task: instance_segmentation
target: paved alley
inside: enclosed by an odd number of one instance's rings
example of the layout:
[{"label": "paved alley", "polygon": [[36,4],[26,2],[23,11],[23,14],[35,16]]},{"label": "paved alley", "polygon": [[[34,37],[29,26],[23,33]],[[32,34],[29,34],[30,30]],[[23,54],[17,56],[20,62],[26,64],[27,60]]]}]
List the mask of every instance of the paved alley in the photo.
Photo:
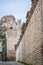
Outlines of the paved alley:
[{"label": "paved alley", "polygon": [[0,62],[0,65],[25,65],[18,62]]}]

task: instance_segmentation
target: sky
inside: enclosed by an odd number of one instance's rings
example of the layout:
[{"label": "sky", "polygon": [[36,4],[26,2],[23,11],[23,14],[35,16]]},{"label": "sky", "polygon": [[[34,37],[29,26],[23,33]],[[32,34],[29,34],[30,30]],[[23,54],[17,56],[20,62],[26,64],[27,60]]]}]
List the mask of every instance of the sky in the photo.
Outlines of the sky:
[{"label": "sky", "polygon": [[21,21],[22,23],[26,21],[26,15],[27,11],[29,11],[31,7],[31,0],[0,0],[0,19],[4,16],[8,15],[12,15],[17,19],[21,19]]}]

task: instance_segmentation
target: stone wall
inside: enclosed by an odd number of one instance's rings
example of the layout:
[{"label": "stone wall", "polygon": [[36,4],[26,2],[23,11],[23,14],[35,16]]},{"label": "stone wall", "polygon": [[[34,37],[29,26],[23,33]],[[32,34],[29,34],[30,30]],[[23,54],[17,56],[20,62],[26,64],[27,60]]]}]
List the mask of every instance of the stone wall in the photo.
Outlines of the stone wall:
[{"label": "stone wall", "polygon": [[[43,21],[43,13],[42,15],[43,11],[43,8],[42,10],[43,7],[42,8],[43,5],[43,0],[39,0],[36,6],[33,14],[30,20],[30,22],[29,22],[25,32],[23,36],[17,49],[16,53],[19,53],[15,56],[18,56],[16,58],[16,60],[19,55],[19,57],[18,61],[19,60],[20,62],[21,58],[24,60],[22,61],[24,61],[31,64],[36,65],[43,65],[43,61],[42,63],[43,57],[43,51],[42,53],[43,47],[43,23],[42,25]],[[24,39],[24,43],[22,43],[23,39]],[[21,55],[24,57],[21,57],[20,55]],[[21,45],[24,44],[23,46]],[[22,51],[20,50],[23,49]],[[24,56],[22,55],[23,54],[24,54]],[[23,47],[24,45],[24,49]],[[18,49],[19,47],[19,51]],[[24,37],[25,38],[23,38],[23,37]],[[24,51],[25,52],[23,52],[23,51]]]},{"label": "stone wall", "polygon": [[24,49],[24,40],[25,40],[23,35],[23,39],[21,41],[19,46],[16,51],[16,61],[20,61],[18,60],[23,61],[24,61],[24,52],[25,54]]},{"label": "stone wall", "polygon": [[5,31],[6,35],[7,45],[7,58],[13,59],[14,57],[15,59],[15,46],[17,43],[20,37],[21,33],[21,20],[18,19],[17,22],[14,16],[12,15],[6,15],[8,16],[4,16],[1,18],[2,26],[1,24],[2,28],[4,26],[6,29],[6,33]]}]

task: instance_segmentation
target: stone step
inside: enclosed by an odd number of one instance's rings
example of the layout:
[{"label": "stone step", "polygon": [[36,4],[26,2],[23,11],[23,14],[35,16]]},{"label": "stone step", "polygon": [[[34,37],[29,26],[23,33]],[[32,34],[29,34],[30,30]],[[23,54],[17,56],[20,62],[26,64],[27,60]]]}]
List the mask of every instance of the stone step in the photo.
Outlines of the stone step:
[{"label": "stone step", "polygon": [[1,62],[0,60],[0,65],[25,65],[18,62]]}]

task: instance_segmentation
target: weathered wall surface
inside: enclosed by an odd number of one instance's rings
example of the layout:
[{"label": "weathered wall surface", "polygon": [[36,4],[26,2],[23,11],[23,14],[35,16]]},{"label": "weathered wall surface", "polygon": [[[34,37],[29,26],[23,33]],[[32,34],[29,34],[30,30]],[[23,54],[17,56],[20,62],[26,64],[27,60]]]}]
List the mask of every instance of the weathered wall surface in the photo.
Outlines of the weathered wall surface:
[{"label": "weathered wall surface", "polygon": [[[42,38],[41,40],[42,36],[41,38],[42,33],[41,28],[42,24],[41,26],[41,0],[38,1],[40,2],[38,2],[33,14],[28,26],[26,32],[25,31],[25,36],[26,40],[25,38],[25,61],[31,63],[38,65],[39,63],[40,65],[41,60],[40,56],[41,58],[41,48]],[[28,35],[28,38],[26,38],[27,37]],[[27,33],[28,33],[28,34],[27,35]],[[28,41],[27,42],[27,40],[28,40]],[[27,46],[26,47],[26,45],[27,45]],[[38,64],[36,64],[36,63],[37,63]]]},{"label": "weathered wall surface", "polygon": [[[23,59],[23,57],[21,57],[19,55],[22,55],[23,56],[22,54],[24,54],[24,61],[28,63],[32,63],[33,65],[42,65],[43,62],[42,62],[42,59],[43,59],[43,53],[42,50],[43,50],[43,33],[42,32],[43,32],[43,24],[42,23],[43,23],[43,14],[42,13],[43,13],[43,9],[42,9],[43,8],[43,0],[39,0],[34,11],[34,12],[32,16],[25,32],[25,31],[24,36],[23,36],[24,38],[23,37],[19,45],[19,47],[18,47],[16,52],[17,52],[20,59],[17,60],[21,60],[21,58]],[[22,43],[23,39],[24,39],[24,43]],[[23,47],[22,44],[24,44],[24,48]],[[21,51],[21,49],[24,49]],[[18,49],[19,48],[19,50]],[[23,52],[24,51],[24,52]],[[17,56],[17,55],[16,55]],[[16,58],[17,58],[17,57]]]},{"label": "weathered wall surface", "polygon": [[20,60],[21,61],[25,60],[24,59],[24,52],[25,54],[24,49],[24,40],[25,40],[23,35],[23,39],[21,41],[19,46],[16,51],[16,61]]},{"label": "weathered wall surface", "polygon": [[4,16],[1,18],[1,22],[3,22],[1,26],[6,28],[6,34],[7,46],[7,59],[8,57],[10,61],[11,60],[14,58],[15,60],[15,43],[16,45],[20,37],[21,33],[21,20],[19,20],[18,18],[17,23],[15,17],[11,15],[6,15],[8,16]]},{"label": "weathered wall surface", "polygon": [[42,11],[41,9],[42,13],[41,11],[42,21],[42,28],[41,26],[42,30],[41,28],[42,32],[42,46],[41,44],[42,50],[41,49],[42,57],[42,65],[43,65],[43,0],[41,1],[42,3],[42,7],[41,5]]}]

